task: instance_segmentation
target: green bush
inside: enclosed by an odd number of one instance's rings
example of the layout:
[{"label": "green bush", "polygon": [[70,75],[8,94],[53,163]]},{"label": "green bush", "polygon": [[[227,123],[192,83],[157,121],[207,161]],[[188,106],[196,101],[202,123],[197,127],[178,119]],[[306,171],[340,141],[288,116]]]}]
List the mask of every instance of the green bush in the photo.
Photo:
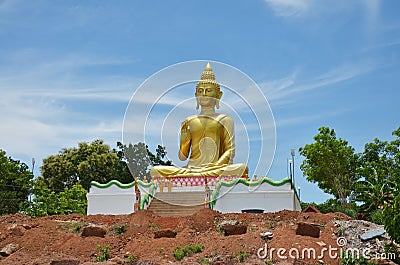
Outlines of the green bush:
[{"label": "green bush", "polygon": [[57,214],[69,214],[73,213],[86,214],[87,202],[86,196],[87,192],[80,184],[76,184],[69,188],[65,188],[63,192],[57,193],[49,189],[45,182],[41,178],[34,181],[34,186],[32,190],[33,198],[32,202],[25,205],[24,212],[29,215],[33,217],[38,217]]},{"label": "green bush", "polygon": [[96,246],[100,253],[98,257],[95,260],[95,262],[101,262],[109,260],[111,257],[110,252],[109,254],[110,245],[103,246],[99,245],[96,245]]},{"label": "green bush", "polygon": [[351,255],[345,255],[342,257],[341,264],[342,265],[374,265],[375,263],[370,261],[366,258],[362,256],[363,257],[356,258]]},{"label": "green bush", "polygon": [[398,195],[393,199],[391,205],[386,205],[384,209],[384,217],[385,215],[384,222],[385,228],[389,234],[392,240],[397,241],[395,242],[400,242],[400,194],[396,194]]},{"label": "green bush", "polygon": [[237,252],[236,258],[238,261],[238,262],[242,263],[246,261],[250,256],[250,253],[246,252],[245,251],[241,249],[242,250],[239,250],[238,254]]},{"label": "green bush", "polygon": [[200,244],[197,244],[193,245],[188,245],[184,247],[179,247],[181,246],[176,247],[176,248],[173,253],[176,260],[179,261],[183,259],[184,257],[188,256],[192,256],[193,254],[202,252],[204,246]]},{"label": "green bush", "polygon": [[384,214],[383,210],[379,209],[371,213],[370,218],[368,218],[372,221],[371,222],[382,225],[384,222],[385,217]]},{"label": "green bush", "polygon": [[128,224],[115,224],[110,227],[110,234],[113,235],[122,235],[128,230],[127,225]]}]

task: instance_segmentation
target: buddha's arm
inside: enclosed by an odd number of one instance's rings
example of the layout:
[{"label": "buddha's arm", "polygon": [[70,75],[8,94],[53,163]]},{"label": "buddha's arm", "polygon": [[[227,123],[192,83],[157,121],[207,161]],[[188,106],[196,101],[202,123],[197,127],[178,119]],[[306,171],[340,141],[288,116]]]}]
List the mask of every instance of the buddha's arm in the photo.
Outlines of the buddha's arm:
[{"label": "buddha's arm", "polygon": [[180,149],[178,155],[179,159],[183,161],[187,159],[189,155],[191,145],[191,141],[190,130],[188,123],[188,120],[184,120],[186,121],[183,121],[181,126],[180,145]]},{"label": "buddha's arm", "polygon": [[220,158],[218,159],[217,164],[219,165],[228,164],[232,164],[235,153],[234,131],[234,125],[233,121],[230,117],[226,117],[221,120],[221,122],[224,127],[221,146],[223,152]]}]

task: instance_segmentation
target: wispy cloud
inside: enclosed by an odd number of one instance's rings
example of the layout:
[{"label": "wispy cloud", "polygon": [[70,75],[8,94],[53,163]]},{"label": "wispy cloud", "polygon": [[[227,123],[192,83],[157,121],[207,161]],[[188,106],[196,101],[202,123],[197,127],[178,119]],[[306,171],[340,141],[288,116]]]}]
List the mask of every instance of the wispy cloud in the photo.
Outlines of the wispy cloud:
[{"label": "wispy cloud", "polygon": [[290,96],[296,94],[300,94],[325,87],[357,77],[368,73],[380,67],[371,63],[359,63],[357,64],[348,64],[337,67],[326,72],[310,78],[308,79],[300,79],[298,71],[296,71],[286,77],[276,80],[263,82],[260,85],[265,93],[268,100],[275,106],[284,105],[290,103]]},{"label": "wispy cloud", "polygon": [[338,13],[349,12],[349,11],[358,10],[363,7],[366,12],[366,20],[369,25],[377,20],[379,13],[380,5],[379,0],[351,1],[323,0],[325,1],[311,0],[264,0],[272,10],[276,16],[284,18],[307,18],[311,17],[315,18],[324,19]]},{"label": "wispy cloud", "polygon": [[303,15],[308,12],[314,3],[314,0],[265,0],[267,3],[272,9],[277,16],[286,17],[299,16]]}]

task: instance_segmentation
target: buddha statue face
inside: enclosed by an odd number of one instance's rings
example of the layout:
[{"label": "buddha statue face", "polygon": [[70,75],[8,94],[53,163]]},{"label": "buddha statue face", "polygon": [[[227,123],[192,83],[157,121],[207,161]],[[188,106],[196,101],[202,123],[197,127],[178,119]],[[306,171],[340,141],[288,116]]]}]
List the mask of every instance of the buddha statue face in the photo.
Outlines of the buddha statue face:
[{"label": "buddha statue face", "polygon": [[219,107],[219,101],[222,96],[222,91],[219,90],[214,84],[210,83],[199,83],[196,87],[196,91],[195,95],[197,99],[197,103],[202,107],[212,107],[217,106],[218,109]]},{"label": "buddha statue face", "polygon": [[219,108],[219,101],[222,96],[222,92],[220,90],[220,86],[215,79],[215,75],[209,63],[208,62],[201,76],[200,80],[196,86],[196,91],[195,95],[197,100],[197,105],[196,109],[198,109],[199,105],[202,107],[206,107],[213,108],[215,107]]}]

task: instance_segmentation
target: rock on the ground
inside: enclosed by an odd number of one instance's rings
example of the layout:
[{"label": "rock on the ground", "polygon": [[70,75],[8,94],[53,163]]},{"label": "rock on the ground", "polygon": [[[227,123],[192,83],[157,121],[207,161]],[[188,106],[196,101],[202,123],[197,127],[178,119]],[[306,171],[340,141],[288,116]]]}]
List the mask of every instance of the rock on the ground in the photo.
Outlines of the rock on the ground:
[{"label": "rock on the ground", "polygon": [[320,229],[318,226],[306,223],[300,222],[297,227],[296,231],[296,235],[309,236],[316,238],[319,238],[320,234]]},{"label": "rock on the ground", "polygon": [[12,235],[19,236],[23,236],[26,229],[23,226],[14,224],[14,225],[9,228],[9,230],[11,234]]},{"label": "rock on the ground", "polygon": [[260,237],[264,240],[268,240],[273,238],[273,233],[268,231],[264,232],[262,232],[260,233]]},{"label": "rock on the ground", "polygon": [[221,230],[225,236],[235,235],[239,235],[244,234],[247,232],[247,225],[236,224],[236,225],[227,224],[225,225],[220,227]]},{"label": "rock on the ground", "polygon": [[372,239],[382,235],[386,233],[385,229],[381,229],[377,230],[373,230],[369,231],[366,233],[360,235],[361,240],[365,241],[366,240]]},{"label": "rock on the ground", "polygon": [[175,238],[177,234],[178,233],[169,229],[164,229],[166,230],[162,230],[156,231],[154,233],[154,238],[164,238],[162,237],[169,238]]},{"label": "rock on the ground", "polygon": [[65,259],[63,260],[55,260],[51,261],[50,265],[79,265],[80,263],[80,261],[79,260]]},{"label": "rock on the ground", "polygon": [[82,230],[81,236],[84,237],[88,237],[92,236],[97,237],[103,237],[105,236],[107,232],[106,228],[105,228],[102,226],[91,224],[88,225],[83,227]]},{"label": "rock on the ground", "polygon": [[4,247],[0,251],[0,255],[5,256],[5,257],[10,255],[15,252],[20,248],[19,245],[15,244],[11,244],[13,243],[9,244]]},{"label": "rock on the ground", "polygon": [[377,254],[381,254],[385,252],[384,247],[385,244],[391,244],[392,242],[388,234],[384,233],[374,238],[363,240],[362,239],[361,235],[365,234],[371,231],[375,231],[384,230],[384,226],[372,223],[367,221],[361,220],[350,220],[352,221],[335,220],[334,223],[340,233],[338,236],[344,236],[346,240],[346,246],[350,248],[356,248],[361,250],[366,249],[370,251],[368,255],[372,257]]}]

